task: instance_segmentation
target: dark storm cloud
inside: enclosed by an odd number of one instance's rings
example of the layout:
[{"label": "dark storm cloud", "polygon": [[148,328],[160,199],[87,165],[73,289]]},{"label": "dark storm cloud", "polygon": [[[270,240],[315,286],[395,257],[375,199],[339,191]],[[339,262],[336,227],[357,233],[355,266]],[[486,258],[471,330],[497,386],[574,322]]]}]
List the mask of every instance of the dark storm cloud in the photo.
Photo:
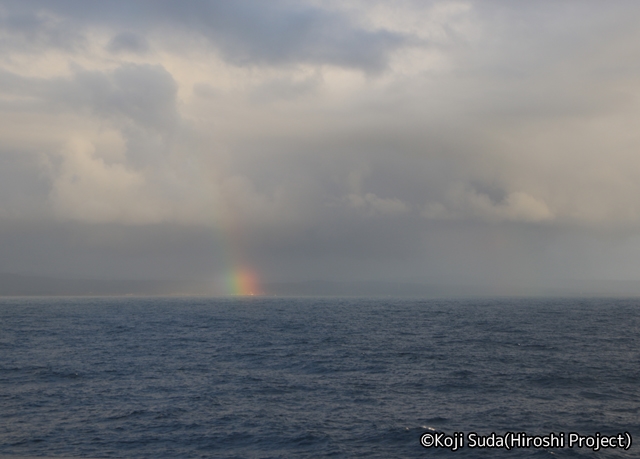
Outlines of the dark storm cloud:
[{"label": "dark storm cloud", "polygon": [[194,8],[185,16],[186,22],[195,24],[198,29],[220,47],[227,59],[240,64],[253,64],[261,62],[272,64],[303,62],[361,68],[368,71],[376,71],[385,68],[389,52],[406,43],[406,37],[385,31],[367,31],[354,26],[346,18],[309,7],[291,7],[285,8],[262,2],[220,2],[201,4],[202,8]]},{"label": "dark storm cloud", "polygon": [[77,30],[73,22],[64,18],[55,18],[45,15],[36,13],[30,10],[19,8],[20,12],[13,12],[11,8],[8,12],[0,10],[0,30],[4,33],[0,33],[0,48],[6,52],[24,51],[29,52],[38,52],[45,48],[55,48],[68,51],[79,51],[86,43],[86,39],[82,33]]},{"label": "dark storm cloud", "polygon": [[59,80],[57,88],[52,88],[56,96],[61,103],[67,102],[87,107],[99,115],[118,118],[124,116],[142,126],[160,129],[167,129],[177,120],[176,99],[177,86],[172,76],[163,67],[155,65],[124,64],[110,73],[86,71],[79,70],[72,79]]},{"label": "dark storm cloud", "polygon": [[[409,36],[384,30],[366,30],[354,24],[348,17],[308,5],[280,1],[268,2],[246,0],[240,1],[208,1],[202,0],[183,2],[139,0],[135,1],[87,2],[71,0],[52,2],[34,0],[22,2],[4,2],[10,11],[17,11],[13,17],[19,18],[33,10],[59,16],[84,28],[92,24],[107,25],[116,29],[120,27],[140,29],[147,31],[160,27],[163,31],[180,29],[182,34],[198,34],[209,39],[212,46],[220,51],[228,61],[241,65],[269,64],[273,65],[304,62],[314,64],[330,64],[374,72],[385,69],[390,52],[417,40]],[[148,45],[141,36],[130,32],[122,32],[113,38],[107,47],[113,51],[128,50],[138,52],[147,51]],[[22,25],[15,19],[17,29],[23,34],[35,27],[29,20]]]},{"label": "dark storm cloud", "polygon": [[144,36],[130,32],[123,32],[116,35],[112,38],[107,46],[108,50],[115,53],[124,52],[131,52],[139,54],[143,54],[149,50],[149,45]]},{"label": "dark storm cloud", "polygon": [[60,77],[47,79],[31,77],[25,77],[7,72],[0,73],[0,82],[3,92],[38,99],[57,108],[66,106],[70,109],[87,109],[101,116],[124,116],[142,125],[161,127],[169,122],[171,117],[175,116],[175,96],[177,87],[171,75],[159,66],[126,64],[111,72],[86,71],[78,68],[72,77]]},{"label": "dark storm cloud", "polygon": [[160,129],[166,129],[176,122],[177,116],[176,101],[177,85],[174,79],[162,66],[154,65],[124,64],[112,71],[90,71],[79,68],[69,77],[42,78],[21,76],[10,72],[0,71],[0,92],[22,97],[27,107],[31,101],[40,101],[43,106],[50,109],[87,110],[102,117],[120,118],[125,117],[142,126]]}]

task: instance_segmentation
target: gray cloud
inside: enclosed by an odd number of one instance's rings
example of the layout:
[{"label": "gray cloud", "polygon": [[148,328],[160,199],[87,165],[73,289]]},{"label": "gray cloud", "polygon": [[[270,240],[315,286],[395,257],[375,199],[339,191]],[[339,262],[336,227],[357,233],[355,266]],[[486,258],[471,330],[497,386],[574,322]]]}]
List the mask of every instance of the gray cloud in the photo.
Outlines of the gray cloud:
[{"label": "gray cloud", "polygon": [[3,198],[0,208],[0,219],[19,219],[48,212],[44,203],[51,189],[51,181],[38,158],[19,151],[0,151],[0,168],[2,172],[2,179],[0,183],[0,194]]},{"label": "gray cloud", "polygon": [[[90,24],[141,28],[145,30],[155,29],[180,28],[183,33],[196,34],[206,37],[229,61],[239,65],[308,63],[317,64],[330,64],[374,72],[385,69],[390,52],[415,41],[408,36],[384,30],[367,30],[357,26],[345,15],[331,12],[309,5],[285,2],[266,2],[246,0],[233,2],[204,0],[193,1],[178,5],[174,2],[140,0],[132,2],[119,1],[89,4],[73,0],[52,3],[36,0],[23,2],[6,2],[6,7],[18,15],[35,10],[64,17],[76,24],[86,27]],[[139,35],[124,31],[114,37],[107,46],[112,51],[128,50],[139,52],[148,50],[147,42]],[[33,23],[25,21],[16,27],[20,32],[27,33],[35,27]]]},{"label": "gray cloud", "polygon": [[2,46],[8,51],[0,62],[0,206],[3,271],[72,276],[93,272],[96,277],[207,279],[244,264],[253,266],[265,280],[380,279],[479,284],[510,292],[547,286],[555,278],[639,278],[640,268],[627,254],[638,251],[640,174],[636,64],[640,51],[636,24],[640,9],[635,3],[620,2],[610,9],[598,3],[516,2],[358,2],[344,3],[232,2],[76,2],[3,1]]},{"label": "gray cloud", "polygon": [[31,102],[38,101],[42,104],[40,108],[60,109],[72,111],[87,110],[97,115],[116,119],[124,117],[139,125],[159,129],[166,129],[177,121],[176,100],[177,85],[171,75],[162,66],[152,65],[123,64],[113,71],[88,71],[77,67],[71,77],[40,78],[34,77],[27,77],[4,71],[0,73],[1,92],[22,98],[24,108],[28,108]]},{"label": "gray cloud", "polygon": [[131,32],[122,32],[114,36],[109,42],[107,46],[108,50],[115,53],[124,52],[130,52],[139,54],[143,54],[149,51],[149,45],[145,37]]},{"label": "gray cloud", "polygon": [[177,86],[171,75],[161,66],[125,64],[110,72],[97,72],[78,70],[71,79],[65,78],[48,82],[47,96],[59,104],[70,105],[69,109],[87,109],[98,115],[115,119],[126,118],[140,126],[162,130],[170,128],[176,122],[177,116],[175,101]]},{"label": "gray cloud", "polygon": [[187,17],[222,50],[227,59],[240,64],[309,62],[320,64],[325,63],[374,71],[384,69],[389,52],[406,43],[407,38],[399,34],[383,31],[368,31],[353,26],[347,18],[310,7],[274,7],[261,2],[231,3],[230,2],[208,3],[206,8],[192,10]]},{"label": "gray cloud", "polygon": [[31,11],[23,11],[15,13],[8,13],[0,11],[0,25],[2,29],[0,33],[0,48],[7,52],[13,52],[17,50],[32,52],[38,52],[43,48],[51,48],[69,51],[80,51],[86,44],[86,39],[82,33],[78,31],[71,25],[72,21]]}]

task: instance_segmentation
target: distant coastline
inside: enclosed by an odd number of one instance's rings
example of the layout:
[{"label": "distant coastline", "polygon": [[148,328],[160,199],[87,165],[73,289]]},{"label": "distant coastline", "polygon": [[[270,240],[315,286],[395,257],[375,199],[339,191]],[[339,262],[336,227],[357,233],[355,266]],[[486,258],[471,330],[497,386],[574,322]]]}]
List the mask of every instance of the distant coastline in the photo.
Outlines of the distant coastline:
[{"label": "distant coastline", "polygon": [[[447,284],[383,281],[354,281],[348,282],[318,280],[314,281],[280,282],[265,283],[262,287],[263,296],[333,296],[356,297],[422,297],[427,298],[512,297],[640,297],[640,282],[634,281],[586,280],[560,280],[537,288],[512,286],[507,290],[483,285],[462,284],[456,285]],[[127,295],[150,296],[229,296],[212,291],[211,283],[203,281],[125,279],[121,280],[64,278],[12,273],[0,273],[0,297],[19,296],[123,296]]]}]

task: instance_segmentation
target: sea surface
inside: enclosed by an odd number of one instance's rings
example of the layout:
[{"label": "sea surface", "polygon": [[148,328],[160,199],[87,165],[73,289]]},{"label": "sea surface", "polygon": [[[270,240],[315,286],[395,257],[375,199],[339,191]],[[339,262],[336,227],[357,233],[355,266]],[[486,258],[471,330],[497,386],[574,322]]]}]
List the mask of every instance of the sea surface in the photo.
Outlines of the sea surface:
[{"label": "sea surface", "polygon": [[[295,298],[127,298],[0,298],[0,457],[159,458],[554,458],[640,458],[640,299],[532,299],[458,300]],[[484,449],[465,447],[456,450],[421,447],[421,434],[438,432],[486,435],[520,431],[532,436],[574,432],[584,436],[629,434],[634,442],[629,449],[552,448]]]}]

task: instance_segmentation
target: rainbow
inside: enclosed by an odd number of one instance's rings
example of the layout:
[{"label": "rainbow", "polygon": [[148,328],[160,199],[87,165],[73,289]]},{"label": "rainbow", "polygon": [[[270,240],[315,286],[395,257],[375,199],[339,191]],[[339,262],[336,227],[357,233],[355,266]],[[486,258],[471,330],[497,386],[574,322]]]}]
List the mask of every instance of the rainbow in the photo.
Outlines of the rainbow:
[{"label": "rainbow", "polygon": [[261,295],[262,293],[258,276],[255,270],[247,263],[244,255],[243,232],[234,215],[231,211],[230,203],[227,201],[226,206],[222,206],[222,224],[219,232],[224,252],[223,260],[226,266],[231,268],[223,275],[218,277],[217,282],[215,282],[215,293],[227,296],[248,296]]},{"label": "rainbow", "polygon": [[233,269],[231,274],[227,276],[226,283],[226,294],[236,296],[250,296],[259,295],[261,292],[259,286],[258,277],[253,269],[245,267],[240,267]]}]

